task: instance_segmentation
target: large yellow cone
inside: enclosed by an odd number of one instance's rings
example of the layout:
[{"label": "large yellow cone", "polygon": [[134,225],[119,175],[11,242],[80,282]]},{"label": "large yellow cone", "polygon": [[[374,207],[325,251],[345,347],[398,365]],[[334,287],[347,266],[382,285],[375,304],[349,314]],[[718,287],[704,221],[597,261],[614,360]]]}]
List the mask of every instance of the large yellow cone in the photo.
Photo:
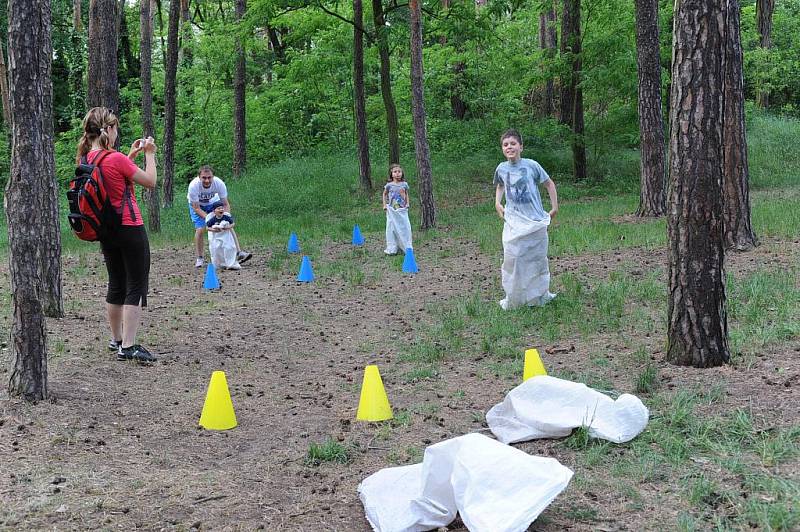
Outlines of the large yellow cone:
[{"label": "large yellow cone", "polygon": [[365,369],[362,386],[359,405],[357,413],[357,420],[366,421],[382,421],[394,418],[392,411],[377,365],[369,365]]},{"label": "large yellow cone", "polygon": [[231,429],[237,426],[237,422],[227,384],[225,373],[222,371],[214,371],[212,374],[201,416],[199,422],[200,426],[212,430],[226,430]]},{"label": "large yellow cone", "polygon": [[537,349],[534,348],[526,350],[525,354],[524,365],[523,382],[533,377],[543,375],[547,375],[546,371]]}]

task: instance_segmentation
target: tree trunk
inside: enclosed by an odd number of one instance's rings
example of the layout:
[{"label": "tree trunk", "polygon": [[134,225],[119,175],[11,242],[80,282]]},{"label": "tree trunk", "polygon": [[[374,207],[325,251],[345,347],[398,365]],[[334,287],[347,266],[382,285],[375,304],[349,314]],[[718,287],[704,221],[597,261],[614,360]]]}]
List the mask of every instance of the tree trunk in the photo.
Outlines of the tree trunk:
[{"label": "tree trunk", "polygon": [[382,0],[372,0],[372,10],[380,61],[380,80],[381,92],[386,114],[387,132],[389,147],[389,164],[399,164],[400,155],[399,128],[396,106],[393,98],[391,82],[390,57],[387,35],[388,29],[385,24]]},{"label": "tree trunk", "polygon": [[410,27],[412,114],[414,129],[417,175],[419,186],[421,207],[421,229],[436,227],[436,216],[429,148],[426,129],[426,117],[424,103],[424,96],[421,7],[418,0],[409,0],[410,20]]},{"label": "tree trunk", "polygon": [[164,198],[164,206],[168,208],[172,206],[173,202],[174,174],[175,130],[176,114],[176,85],[178,50],[178,28],[180,3],[174,0],[170,5],[168,24],[167,55],[165,77],[164,116],[164,178],[163,182]]},{"label": "tree trunk", "polygon": [[[767,50],[771,48],[771,40],[772,20],[775,4],[775,0],[756,0],[756,26],[760,39],[759,46]],[[756,99],[756,105],[764,110],[769,107],[769,91],[763,90],[758,92]]]},{"label": "tree trunk", "polygon": [[[246,169],[246,124],[245,120],[246,112],[245,94],[246,86],[246,67],[244,46],[241,40],[237,41],[234,80],[234,140],[233,177],[240,177]],[[246,11],[246,0],[236,0],[235,7],[236,20],[240,22]]]},{"label": "tree trunk", "polygon": [[364,78],[363,33],[361,29],[363,25],[363,15],[362,0],[353,0],[353,17],[354,25],[353,32],[354,36],[353,67],[354,102],[359,164],[360,186],[363,191],[368,193],[372,190],[371,173],[366,113]]},{"label": "tree trunk", "polygon": [[725,54],[724,103],[723,144],[724,148],[723,197],[724,240],[726,249],[734,249],[738,251],[749,251],[757,245],[757,240],[751,225],[749,196],[749,178],[744,103],[743,62],[740,29],[740,8],[738,0],[727,0],[726,18],[727,34]]},{"label": "tree trunk", "polygon": [[658,0],[635,0],[638,86],[638,104],[640,135],[640,202],[636,214],[642,217],[662,217],[666,212],[665,167],[665,138],[662,114],[658,14]]},{"label": "tree trunk", "polygon": [[82,18],[82,0],[73,0],[73,28],[76,33],[80,33],[83,31]]},{"label": "tree trunk", "polygon": [[88,87],[87,102],[90,107],[104,106],[112,110],[119,115],[119,99],[117,49],[117,0],[90,0],[89,9],[88,73]]},{"label": "tree trunk", "polygon": [[[181,63],[187,67],[191,66],[193,62],[192,42],[193,36],[191,26],[191,22],[189,0],[180,0],[181,4],[182,38],[181,49],[182,59]],[[192,86],[190,83],[187,88],[191,90]]]},{"label": "tree trunk", "polygon": [[678,0],[675,7],[670,124],[668,225],[669,269],[668,341],[666,358],[670,363],[700,367],[718,366],[730,360],[728,347],[724,264],[722,200],[723,120],[723,92],[725,40],[724,0],[694,1]]},{"label": "tree trunk", "polygon": [[[140,80],[142,99],[142,128],[144,137],[154,136],[154,125],[152,107],[152,47],[153,25],[153,0],[140,0]],[[144,196],[148,211],[148,226],[151,232],[157,233],[161,230],[160,217],[160,204],[159,183],[152,189],[145,189]]]},{"label": "tree trunk", "polygon": [[4,123],[10,127],[11,122],[9,102],[8,72],[6,67],[5,56],[5,49],[1,39],[0,42],[0,99],[2,99],[2,114]]},{"label": "tree trunk", "polygon": [[584,117],[582,91],[580,84],[581,80],[582,60],[580,17],[581,9],[580,0],[564,0],[564,5],[562,19],[562,53],[566,54],[572,66],[569,78],[562,86],[562,122],[571,125],[572,133],[573,173],[576,180],[582,180],[586,178],[586,163],[584,129]]},{"label": "tree trunk", "polygon": [[[554,7],[540,14],[539,35],[540,48],[542,49],[546,58],[551,61],[554,56],[557,45],[556,20],[556,13]],[[545,86],[541,109],[542,116],[548,117],[553,116],[555,108],[555,93],[554,80],[549,75]]]},{"label": "tree trunk", "polygon": [[119,11],[119,60],[124,60],[125,64],[125,71],[126,76],[124,80],[120,80],[121,86],[126,86],[129,79],[135,79],[139,74],[140,67],[137,63],[136,59],[132,52],[130,42],[127,23],[126,8],[126,0],[120,0]]},{"label": "tree trunk", "polygon": [[21,396],[30,402],[47,398],[47,363],[45,318],[42,303],[48,287],[42,285],[41,261],[43,257],[60,256],[60,239],[48,240],[54,233],[48,225],[59,221],[52,219],[48,205],[54,207],[51,191],[55,184],[53,143],[51,66],[52,58],[50,0],[9,0],[7,5],[10,73],[10,90],[9,99],[12,121],[12,146],[10,175],[5,193],[5,206],[8,230],[12,321],[10,339],[10,374],[8,389],[10,395]]}]

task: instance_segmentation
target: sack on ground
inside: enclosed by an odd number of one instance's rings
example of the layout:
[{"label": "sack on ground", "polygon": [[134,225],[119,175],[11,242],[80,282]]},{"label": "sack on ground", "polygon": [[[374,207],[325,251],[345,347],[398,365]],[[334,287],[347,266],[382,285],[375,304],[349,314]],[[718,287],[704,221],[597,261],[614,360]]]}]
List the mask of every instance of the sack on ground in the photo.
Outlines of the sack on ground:
[{"label": "sack on ground", "polygon": [[208,232],[209,248],[212,263],[216,268],[229,269],[240,269],[241,267],[237,259],[237,249],[233,235],[230,230],[219,232]]},{"label": "sack on ground", "polygon": [[390,205],[386,210],[386,246],[385,253],[390,254],[394,254],[400,251],[405,252],[406,249],[413,248],[412,240],[411,227],[408,215],[408,208],[394,209]]},{"label": "sack on ground", "polygon": [[510,209],[505,212],[505,222],[503,232],[504,261],[502,267],[502,284],[506,297],[499,303],[503,309],[511,309],[526,305],[543,305],[556,296],[549,292],[550,277],[548,259],[548,237],[547,228],[550,222],[549,217],[541,221],[533,220]]},{"label": "sack on ground", "polygon": [[359,496],[364,506],[367,518],[375,532],[420,532],[446,526],[459,514],[465,525],[471,532],[523,532],[570,482],[573,472],[554,459],[532,456],[480,434],[469,434],[428,446],[422,464],[383,469],[365,479],[358,487]]},{"label": "sack on ground", "polygon": [[588,427],[590,436],[620,443],[630,441],[643,431],[648,422],[649,412],[645,405],[635,396],[624,393],[615,400],[582,384],[547,376],[537,376],[527,380],[509,392],[503,402],[490,409],[486,416],[489,428],[501,442],[510,443],[540,438],[558,438],[568,436],[574,428],[584,426]]}]

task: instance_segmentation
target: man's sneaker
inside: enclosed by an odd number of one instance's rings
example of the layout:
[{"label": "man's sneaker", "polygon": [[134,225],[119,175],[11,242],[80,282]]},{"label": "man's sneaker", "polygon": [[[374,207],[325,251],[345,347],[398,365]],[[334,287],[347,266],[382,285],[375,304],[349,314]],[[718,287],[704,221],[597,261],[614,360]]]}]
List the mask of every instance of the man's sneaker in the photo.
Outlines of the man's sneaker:
[{"label": "man's sneaker", "polygon": [[195,267],[198,268],[202,268],[204,264],[204,260],[202,257],[198,257],[196,260]]},{"label": "man's sneaker", "polygon": [[117,340],[111,339],[110,341],[109,339],[108,349],[111,351],[118,351],[121,346],[122,342],[121,340]]},{"label": "man's sneaker", "polygon": [[141,362],[151,363],[157,361],[157,358],[142,346],[137,344],[127,348],[120,347],[118,354],[118,360],[133,360]]},{"label": "man's sneaker", "polygon": [[248,252],[242,250],[237,253],[237,260],[240,264],[245,262],[251,259],[252,257],[252,253]]}]

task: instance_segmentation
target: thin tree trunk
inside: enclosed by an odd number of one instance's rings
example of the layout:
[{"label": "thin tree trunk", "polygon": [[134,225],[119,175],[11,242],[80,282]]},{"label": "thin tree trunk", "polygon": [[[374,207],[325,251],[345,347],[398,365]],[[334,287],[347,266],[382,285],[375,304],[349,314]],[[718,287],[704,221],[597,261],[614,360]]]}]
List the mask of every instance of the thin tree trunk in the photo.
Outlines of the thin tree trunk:
[{"label": "thin tree trunk", "polygon": [[[191,26],[190,8],[190,4],[189,0],[181,0],[181,19],[182,23],[181,40],[181,53],[182,57],[181,64],[187,67],[192,65],[193,61],[192,43],[193,37]],[[190,83],[187,89],[191,90],[192,86]]]},{"label": "thin tree trunk", "polygon": [[117,68],[117,0],[90,0],[89,9],[88,76],[88,83],[87,102],[90,107],[104,106],[119,114],[119,94]]},{"label": "thin tree trunk", "polygon": [[[775,0],[756,0],[756,26],[760,39],[759,46],[767,50],[771,48],[771,42],[772,20],[775,4]],[[769,107],[769,90],[762,90],[758,92],[756,99],[756,105],[764,110]]]},{"label": "thin tree trunk", "polygon": [[431,172],[429,146],[427,141],[426,118],[424,103],[424,80],[423,76],[422,33],[421,7],[418,0],[409,0],[410,22],[411,76],[412,102],[412,114],[415,136],[415,144],[417,175],[420,193],[421,211],[421,229],[436,227],[436,213]]},{"label": "thin tree trunk", "polygon": [[372,10],[380,61],[380,84],[382,97],[386,114],[387,132],[389,148],[389,164],[399,164],[400,154],[399,131],[397,112],[392,92],[391,80],[390,57],[387,35],[388,29],[385,24],[382,0],[372,0]]},{"label": "thin tree trunk", "polygon": [[751,226],[749,192],[749,178],[744,103],[743,60],[740,29],[740,10],[738,0],[727,0],[726,19],[727,33],[725,57],[723,142],[724,150],[723,191],[723,211],[725,248],[740,251],[749,251],[757,245],[757,239]]},{"label": "thin tree trunk", "polygon": [[5,193],[5,199],[9,245],[9,266],[11,285],[11,307],[13,318],[10,337],[10,373],[8,389],[10,395],[23,397],[29,401],[44,400],[48,395],[47,378],[46,326],[42,299],[49,288],[42,285],[41,256],[60,255],[60,238],[53,242],[48,240],[54,233],[48,225],[59,221],[51,215],[53,199],[50,191],[55,183],[52,114],[51,64],[52,60],[50,0],[9,0],[7,5],[10,73],[10,90],[9,99],[12,121],[12,146],[10,175]]},{"label": "thin tree trunk", "polygon": [[162,63],[166,69],[167,61],[167,45],[164,39],[164,26],[163,19],[162,4],[161,0],[156,0],[157,15],[158,19],[159,27],[159,35],[161,47],[162,55]]},{"label": "thin tree trunk", "polygon": [[[242,175],[246,168],[246,103],[245,97],[246,85],[246,63],[244,46],[240,38],[237,43],[236,54],[234,80],[234,143],[233,166],[233,176],[238,177]],[[246,0],[236,0],[235,11],[237,22],[244,17],[246,10]]]},{"label": "thin tree trunk", "polygon": [[0,40],[0,98],[2,101],[2,114],[4,123],[10,127],[11,119],[10,115],[9,98],[8,75],[5,59],[5,48],[3,45],[2,40]]},{"label": "thin tree trunk", "polygon": [[354,25],[353,32],[354,36],[353,67],[354,102],[359,164],[360,187],[365,192],[370,192],[372,188],[367,125],[364,78],[363,33],[361,29],[363,25],[363,11],[362,0],[353,0],[353,17]]},{"label": "thin tree trunk", "polygon": [[729,361],[725,287],[722,199],[723,121],[723,93],[725,38],[724,0],[693,1],[679,0],[675,6],[670,124],[669,167],[670,186],[668,203],[669,289],[667,360],[673,364],[701,367],[717,366]]},{"label": "thin tree trunk", "polygon": [[[153,25],[153,10],[154,4],[153,0],[140,0],[140,79],[142,98],[142,128],[144,137],[154,136],[154,125],[152,107],[152,47]],[[159,233],[161,228],[160,219],[160,206],[159,181],[153,189],[145,189],[144,195],[148,210],[148,228],[155,233]]]},{"label": "thin tree trunk", "polygon": [[564,0],[564,5],[562,19],[562,53],[566,54],[572,66],[568,81],[562,85],[561,118],[562,122],[571,125],[572,133],[573,173],[576,180],[582,180],[586,178],[586,161],[584,131],[584,117],[582,91],[580,84],[581,80],[582,60],[580,17],[581,9],[580,0]]},{"label": "thin tree trunk", "polygon": [[[553,7],[540,14],[539,35],[540,48],[542,49],[545,57],[550,61],[554,57],[557,44],[556,23],[556,10]],[[553,77],[548,76],[545,87],[541,110],[542,116],[548,117],[553,116],[555,108],[555,89]]]},{"label": "thin tree trunk", "polygon": [[658,0],[635,0],[638,86],[638,103],[640,134],[640,202],[636,214],[642,217],[654,217],[663,216],[666,212],[665,167],[665,138],[662,114],[658,14]]},{"label": "thin tree trunk", "polygon": [[80,33],[83,31],[82,18],[82,0],[73,0],[73,28],[76,33]]},{"label": "thin tree trunk", "polygon": [[163,182],[164,198],[164,206],[168,208],[172,206],[173,202],[174,174],[174,163],[176,116],[176,84],[178,49],[178,28],[180,3],[174,0],[170,5],[168,25],[167,61],[165,74],[164,139],[164,178]]},{"label": "thin tree trunk", "polygon": [[125,65],[126,79],[121,84],[126,86],[129,79],[135,79],[139,74],[140,66],[137,64],[137,60],[132,52],[127,24],[126,7],[126,0],[120,0],[119,11],[119,50],[122,59],[124,59]]}]

